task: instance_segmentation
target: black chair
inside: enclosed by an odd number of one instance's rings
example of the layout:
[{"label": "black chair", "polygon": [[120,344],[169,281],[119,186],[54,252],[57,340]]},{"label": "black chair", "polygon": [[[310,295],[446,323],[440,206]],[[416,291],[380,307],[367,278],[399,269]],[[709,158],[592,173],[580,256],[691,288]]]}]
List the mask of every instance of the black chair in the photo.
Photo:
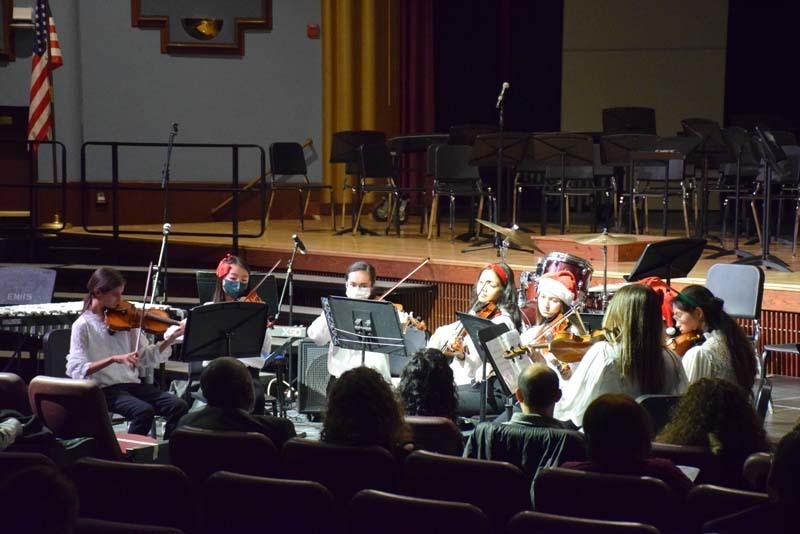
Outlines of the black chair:
[{"label": "black chair", "polygon": [[382,193],[387,195],[389,205],[385,232],[388,236],[390,226],[394,221],[398,235],[400,234],[400,216],[399,212],[400,198],[400,192],[395,180],[397,173],[388,147],[384,144],[365,144],[358,148],[361,173],[357,188],[357,195],[360,199],[353,230],[355,236],[360,230],[360,224],[367,193]]},{"label": "black chair", "polygon": [[[758,225],[754,202],[758,193],[755,188],[756,179],[759,174],[760,161],[756,154],[751,135],[743,127],[731,126],[722,130],[722,137],[732,155],[736,156],[735,161],[731,163],[723,163],[720,170],[721,174],[721,180],[728,183],[731,187],[733,192],[732,196],[734,204],[734,225],[733,232],[734,236],[733,251],[738,256],[749,256],[749,253],[745,253],[739,250],[739,230],[742,217],[740,214],[741,202],[750,202],[755,224]],[[723,202],[722,227],[722,237],[725,238],[727,234],[727,220],[729,215],[731,195],[727,195]]]},{"label": "black chair", "polygon": [[654,442],[652,445],[651,456],[668,459],[677,465],[696,467],[699,471],[694,480],[695,484],[716,484],[742,486],[741,472],[726,472],[726,467],[721,457],[713,454],[707,446],[694,446],[669,444]]},{"label": "black chair", "polygon": [[348,506],[348,532],[352,534],[370,534],[378,532],[392,534],[404,534],[412,532],[422,534],[437,534],[445,531],[456,532],[460,534],[486,534],[490,532],[488,519],[480,509],[470,504],[397,495],[373,490],[362,490],[353,497]]},{"label": "black chair", "polygon": [[66,358],[69,352],[71,336],[71,329],[54,329],[46,333],[43,339],[43,365],[44,375],[53,377],[62,378],[67,377],[66,372]]},{"label": "black chair", "polygon": [[[265,225],[269,223],[269,219],[275,196],[278,191],[297,191],[299,199],[301,230],[303,230],[305,216],[312,191],[332,191],[332,186],[318,183],[311,183],[308,177],[306,161],[302,146],[295,142],[278,142],[270,144],[269,149],[271,172],[270,195],[267,208]],[[331,214],[332,228],[335,229],[335,218],[332,195],[331,196]],[[302,182],[291,182],[291,177],[302,177]],[[278,177],[285,177],[284,181]]]},{"label": "black chair", "polygon": [[424,450],[457,456],[461,456],[464,448],[463,436],[453,421],[444,417],[422,416],[406,416],[405,420],[411,429],[416,450]]},{"label": "black chair", "polygon": [[[214,474],[202,485],[202,524],[207,534],[218,534],[252,532],[267,532],[280,526],[291,526],[291,532],[299,534],[321,534],[334,530],[334,502],[332,494],[324,487],[316,482],[259,477],[222,471]],[[242,509],[242,503],[257,503],[259,513],[249,513]]]},{"label": "black chair", "polygon": [[760,504],[766,504],[769,500],[767,494],[740,490],[714,485],[701,484],[691,489],[687,497],[685,512],[688,516],[692,527],[697,530],[704,524],[712,520],[729,515]]},{"label": "black chair", "polygon": [[56,465],[52,459],[42,453],[32,452],[18,452],[0,451],[0,481],[9,476],[19,471],[41,465],[55,467]]},{"label": "black chair", "polygon": [[563,516],[537,512],[526,511],[519,513],[512,518],[506,530],[507,534],[645,534],[659,534],[658,528],[642,523],[611,521]]},{"label": "black chair", "polygon": [[755,403],[755,407],[760,419],[763,424],[770,406],[773,386],[771,381],[767,378],[764,378],[761,382],[756,395]]},{"label": "black chair", "polygon": [[184,531],[175,528],[151,525],[146,525],[122,522],[79,517],[76,523],[74,533],[77,534],[184,534]]},{"label": "black chair", "polygon": [[11,373],[0,373],[0,409],[10,409],[18,412],[23,415],[31,415],[31,408],[28,399],[27,385],[18,375]]},{"label": "black chair", "polygon": [[759,492],[767,492],[767,481],[772,462],[772,454],[764,452],[758,452],[750,455],[745,461],[742,470],[742,476],[747,482],[751,490]]},{"label": "black chair", "polygon": [[656,135],[656,121],[655,110],[651,108],[641,107],[615,107],[613,108],[607,108],[602,110],[602,125],[604,134],[619,134],[623,133],[646,134]]},{"label": "black chair", "polygon": [[670,420],[671,412],[680,399],[680,395],[652,394],[642,395],[636,398],[636,402],[640,404],[648,413],[651,419],[653,426],[653,434],[657,435],[661,430]]},{"label": "black chair", "polygon": [[[491,193],[484,185],[480,176],[478,167],[469,164],[472,148],[467,145],[449,145],[432,145],[428,152],[429,161],[432,161],[432,173],[434,177],[432,192],[431,210],[429,220],[428,239],[432,239],[434,224],[437,228],[437,235],[439,235],[439,196],[445,196],[449,197],[449,220],[450,240],[454,241],[455,211],[455,197],[468,197],[472,204],[471,214],[474,213],[475,200],[478,199],[477,218],[482,218],[484,203],[489,198],[489,205],[491,210]],[[474,227],[475,216],[470,215],[470,227]]]},{"label": "black chair", "polygon": [[[386,144],[386,136],[384,132],[368,130],[347,130],[333,133],[331,148],[330,163],[345,163],[345,174],[351,178],[344,180],[343,187],[345,193],[349,188],[354,198],[359,190],[359,184],[362,174],[359,147],[365,144]],[[347,202],[343,196],[342,207],[342,227],[344,227]]]}]

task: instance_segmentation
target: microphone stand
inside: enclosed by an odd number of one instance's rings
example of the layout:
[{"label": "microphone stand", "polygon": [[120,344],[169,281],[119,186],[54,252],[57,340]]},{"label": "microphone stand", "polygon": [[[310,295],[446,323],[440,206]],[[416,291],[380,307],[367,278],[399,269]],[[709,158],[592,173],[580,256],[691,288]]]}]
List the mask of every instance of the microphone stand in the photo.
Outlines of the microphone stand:
[{"label": "microphone stand", "polygon": [[166,158],[162,171],[162,180],[161,187],[164,192],[163,197],[163,214],[162,219],[163,225],[161,249],[154,279],[153,291],[151,295],[151,305],[155,302],[156,295],[160,293],[162,304],[167,302],[167,256],[168,236],[171,230],[171,225],[168,221],[168,207],[169,187],[171,152],[173,147],[174,139],[178,132],[178,124],[173,122],[168,141]]},{"label": "microphone stand", "polygon": [[[295,239],[291,256],[287,263],[286,278],[281,293],[278,304],[278,309],[274,318],[275,322],[280,315],[282,305],[288,289],[289,307],[288,324],[293,326],[293,264],[300,244]],[[283,389],[283,366],[285,362],[285,355],[280,355],[276,360],[276,365],[277,373],[276,379],[277,383],[276,392],[278,400],[279,413],[285,417],[286,410]],[[291,362],[289,368],[290,375],[289,392],[292,397],[291,380]],[[291,338],[290,342],[283,345],[284,348],[291,344]],[[291,349],[288,353],[291,354]]]}]

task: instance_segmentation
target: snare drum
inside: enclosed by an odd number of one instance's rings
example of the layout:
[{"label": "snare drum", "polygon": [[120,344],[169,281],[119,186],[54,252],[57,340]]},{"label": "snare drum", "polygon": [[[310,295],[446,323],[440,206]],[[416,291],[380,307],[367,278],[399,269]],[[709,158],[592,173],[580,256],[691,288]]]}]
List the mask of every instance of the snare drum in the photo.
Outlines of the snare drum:
[{"label": "snare drum", "polygon": [[[588,289],[585,305],[585,311],[594,312],[600,313],[604,312],[603,305],[603,288],[602,284],[597,286],[593,286]],[[631,284],[627,282],[607,284],[608,300],[610,302],[616,291],[625,286]]]},{"label": "snare drum", "polygon": [[572,273],[576,279],[578,295],[577,302],[581,303],[585,300],[593,272],[593,267],[587,260],[566,253],[556,252],[552,252],[539,260],[536,271],[536,280],[544,274],[552,272],[564,271],[568,271]]}]

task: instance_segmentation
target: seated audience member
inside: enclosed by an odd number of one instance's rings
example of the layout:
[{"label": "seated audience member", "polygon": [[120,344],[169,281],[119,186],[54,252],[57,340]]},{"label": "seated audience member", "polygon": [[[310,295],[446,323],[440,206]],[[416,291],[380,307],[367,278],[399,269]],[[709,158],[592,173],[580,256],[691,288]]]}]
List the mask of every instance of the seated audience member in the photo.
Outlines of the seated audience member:
[{"label": "seated audience member", "polygon": [[321,441],[332,444],[354,446],[381,446],[393,453],[400,455],[412,448],[410,430],[404,421],[403,410],[396,399],[389,383],[376,371],[367,367],[357,367],[344,372],[330,389],[321,437]]},{"label": "seated audience member", "polygon": [[48,465],[38,465],[17,471],[0,482],[0,502],[6,511],[2,520],[0,531],[9,533],[62,534],[69,534],[73,532],[78,515],[79,505],[78,493],[74,484],[58,468]]},{"label": "seated audience member", "polygon": [[502,424],[484,423],[479,424],[467,442],[464,453],[465,457],[509,462],[522,468],[529,476],[534,477],[541,468],[557,466],[564,461],[585,459],[584,441],[578,432],[566,430],[561,422],[553,418],[554,405],[561,397],[558,375],[545,362],[528,366],[519,376],[516,394],[523,412],[513,414],[510,421]]},{"label": "seated audience member", "polygon": [[19,419],[10,414],[8,410],[3,410],[4,413],[0,413],[0,451],[4,450],[12,444],[13,444],[17,437],[21,435],[23,431],[23,426]]},{"label": "seated audience member", "polygon": [[453,372],[449,364],[449,360],[437,349],[428,348],[417,351],[404,368],[398,386],[398,395],[407,415],[432,416],[445,417],[455,421],[458,398],[453,376]]},{"label": "seated audience member", "polygon": [[800,424],[781,439],[775,451],[771,468],[767,481],[767,490],[771,501],[767,504],[755,506],[706,524],[703,531],[724,534],[749,534],[755,532],[767,532],[774,534],[797,532],[797,522],[795,514],[800,506]]},{"label": "seated audience member", "polygon": [[766,436],[759,418],[750,401],[747,393],[735,384],[722,379],[703,378],[692,384],[676,406],[670,421],[656,438],[658,442],[680,445],[707,446],[713,454],[721,458],[724,471],[723,485],[743,486],[742,467],[745,460],[752,453],[767,450]]},{"label": "seated audience member", "polygon": [[661,479],[681,497],[685,497],[693,484],[670,460],[649,457],[651,450],[651,423],[647,412],[629,396],[622,394],[607,394],[599,397],[590,404],[584,415],[584,431],[586,436],[588,462],[566,462],[563,467],[585,471],[634,476],[647,476]]},{"label": "seated audience member", "polygon": [[185,415],[179,422],[179,428],[184,426],[216,431],[256,432],[268,436],[279,449],[289,439],[296,436],[293,423],[285,418],[251,414],[254,397],[252,378],[246,366],[235,358],[222,357],[214,360],[203,370],[200,380],[201,387],[208,404],[203,408]]}]

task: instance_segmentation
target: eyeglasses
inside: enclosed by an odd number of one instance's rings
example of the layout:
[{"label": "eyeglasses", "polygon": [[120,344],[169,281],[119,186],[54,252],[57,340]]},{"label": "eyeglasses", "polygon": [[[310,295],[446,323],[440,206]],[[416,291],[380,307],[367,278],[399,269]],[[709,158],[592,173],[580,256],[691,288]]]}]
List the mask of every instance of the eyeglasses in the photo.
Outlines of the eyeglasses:
[{"label": "eyeglasses", "polygon": [[352,288],[369,289],[373,286],[372,285],[368,283],[364,283],[346,282],[346,287]]}]

